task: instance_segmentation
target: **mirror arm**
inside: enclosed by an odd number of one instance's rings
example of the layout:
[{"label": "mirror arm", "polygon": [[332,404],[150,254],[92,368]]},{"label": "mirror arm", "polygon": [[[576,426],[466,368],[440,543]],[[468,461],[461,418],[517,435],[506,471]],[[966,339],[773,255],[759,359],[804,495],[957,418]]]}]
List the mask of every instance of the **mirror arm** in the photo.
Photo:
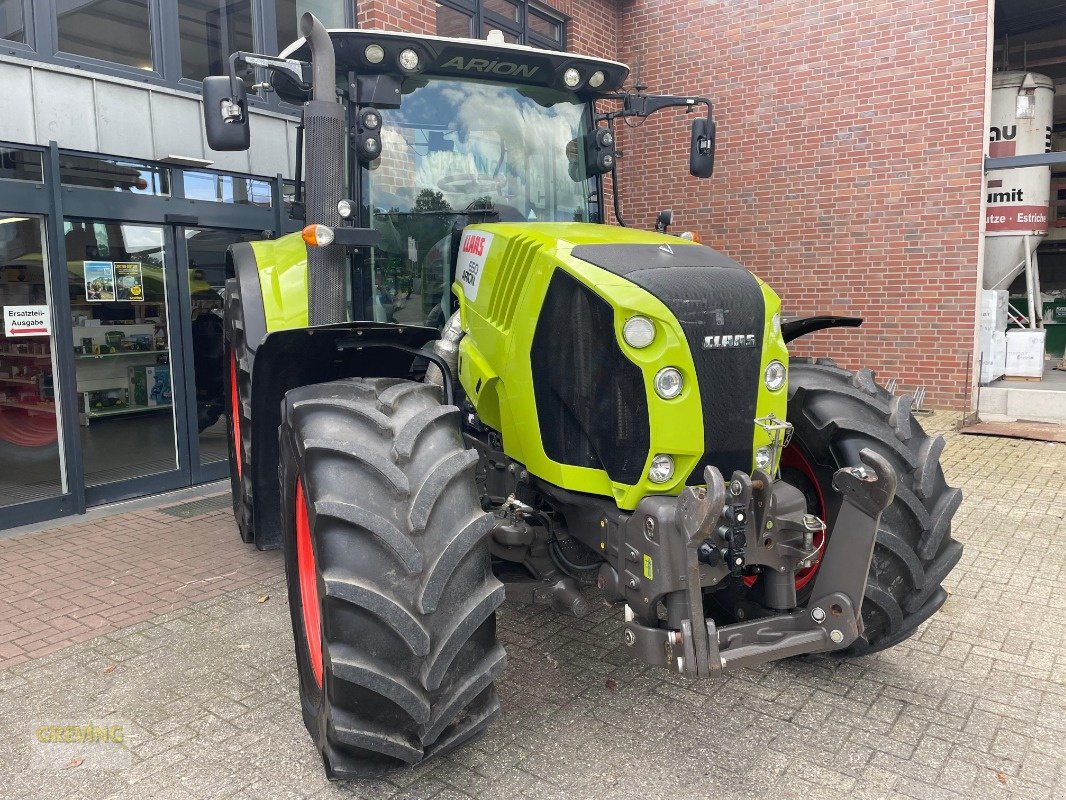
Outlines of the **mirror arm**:
[{"label": "mirror arm", "polygon": [[[616,156],[610,172],[612,179],[612,184],[611,188],[613,201],[613,209],[616,220],[621,227],[628,227],[621,214],[620,208],[619,185],[617,170],[617,164],[618,160]],[[614,123],[613,118],[606,119],[608,129],[614,138]]]},{"label": "mirror arm", "polygon": [[228,58],[231,91],[235,97],[237,92],[238,72],[238,67],[256,67],[265,68],[284,74],[306,91],[311,90],[310,64],[296,60],[263,55],[242,51],[237,51]]}]

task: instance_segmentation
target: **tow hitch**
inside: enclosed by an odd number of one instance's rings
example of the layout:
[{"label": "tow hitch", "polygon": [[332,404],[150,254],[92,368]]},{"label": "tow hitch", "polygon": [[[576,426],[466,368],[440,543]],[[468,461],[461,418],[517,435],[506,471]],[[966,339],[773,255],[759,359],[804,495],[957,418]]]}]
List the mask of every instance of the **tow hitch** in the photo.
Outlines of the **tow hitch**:
[{"label": "tow hitch", "polygon": [[[881,513],[894,499],[898,477],[891,465],[881,456],[866,448],[860,452],[861,466],[840,469],[833,476],[833,486],[844,498],[806,607],[796,607],[794,571],[808,565],[817,553],[812,534],[824,528],[824,523],[796,506],[793,488],[758,471],[751,476],[736,472],[727,486],[718,468],[707,466],[704,475],[707,487],[687,487],[678,498],[645,498],[627,528],[642,529],[644,543],[627,530],[622,568],[627,579],[625,641],[643,660],[693,678],[710,676],[721,671],[797,655],[847,648],[862,634],[861,607]],[[751,565],[759,565],[766,616],[719,627],[703,616],[703,587]],[[665,625],[657,618],[660,599],[668,610]],[[649,530],[661,532],[657,537],[648,537]],[[661,565],[656,577],[654,563]]]}]

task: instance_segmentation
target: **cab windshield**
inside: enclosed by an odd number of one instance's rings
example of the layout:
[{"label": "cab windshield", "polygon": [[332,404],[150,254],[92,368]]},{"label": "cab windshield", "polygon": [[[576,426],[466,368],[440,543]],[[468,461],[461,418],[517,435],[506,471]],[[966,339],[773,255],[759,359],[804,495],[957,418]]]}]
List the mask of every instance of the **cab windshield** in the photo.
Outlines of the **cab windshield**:
[{"label": "cab windshield", "polygon": [[382,156],[368,168],[364,196],[369,207],[371,227],[382,231],[383,240],[372,261],[374,320],[441,327],[450,314],[453,253],[462,227],[474,222],[589,221],[589,199],[581,149],[570,144],[587,126],[586,106],[573,95],[556,90],[467,81],[410,79],[404,86],[401,107],[383,112]]}]

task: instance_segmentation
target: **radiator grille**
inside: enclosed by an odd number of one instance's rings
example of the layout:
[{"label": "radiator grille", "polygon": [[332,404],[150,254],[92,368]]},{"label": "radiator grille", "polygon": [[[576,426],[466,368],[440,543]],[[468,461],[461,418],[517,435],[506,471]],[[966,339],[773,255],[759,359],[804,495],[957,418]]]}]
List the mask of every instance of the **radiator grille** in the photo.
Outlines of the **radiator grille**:
[{"label": "radiator grille", "polygon": [[533,339],[531,362],[538,419],[546,456],[559,463],[605,470],[613,481],[632,485],[640,480],[649,449],[647,398],[641,370],[622,353],[614,333],[612,306],[586,286],[562,270],[557,270],[551,279]]}]

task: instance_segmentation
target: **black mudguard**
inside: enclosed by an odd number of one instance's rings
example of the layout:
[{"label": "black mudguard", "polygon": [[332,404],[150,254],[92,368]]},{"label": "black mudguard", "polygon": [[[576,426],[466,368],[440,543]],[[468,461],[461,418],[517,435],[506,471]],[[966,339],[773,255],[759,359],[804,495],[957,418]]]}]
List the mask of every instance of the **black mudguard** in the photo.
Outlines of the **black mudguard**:
[{"label": "black mudguard", "polygon": [[821,330],[836,327],[859,327],[863,322],[863,318],[824,315],[792,319],[783,322],[781,326],[782,335],[786,344],[802,336]]},{"label": "black mudguard", "polygon": [[440,336],[436,329],[416,326],[361,321],[271,332],[260,341],[254,355],[251,389],[253,509],[256,545],[260,549],[276,549],[281,545],[281,493],[278,486],[279,447],[278,430],[281,420],[281,406],[286,393],[294,388],[352,377],[410,377],[414,358],[411,353],[391,346],[419,348]]}]

